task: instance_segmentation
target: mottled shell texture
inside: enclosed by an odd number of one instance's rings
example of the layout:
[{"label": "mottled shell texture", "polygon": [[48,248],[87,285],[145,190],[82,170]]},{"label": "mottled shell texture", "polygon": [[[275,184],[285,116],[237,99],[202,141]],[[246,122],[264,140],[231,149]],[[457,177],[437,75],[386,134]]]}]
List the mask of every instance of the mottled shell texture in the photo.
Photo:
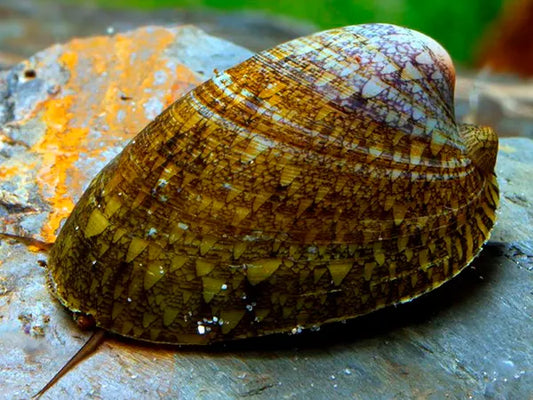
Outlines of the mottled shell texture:
[{"label": "mottled shell texture", "polygon": [[498,139],[490,129],[456,125],[453,106],[454,70],[448,55],[436,42],[419,33],[392,25],[372,24],[330,30],[282,44],[216,76],[178,100],[147,126],[92,182],[61,231],[49,258],[51,286],[65,307],[94,316],[98,326],[121,335],[157,342],[204,344],[217,341],[294,331],[349,318],[417,297],[450,279],[471,262],[488,238],[495,219],[499,195],[494,169]]}]

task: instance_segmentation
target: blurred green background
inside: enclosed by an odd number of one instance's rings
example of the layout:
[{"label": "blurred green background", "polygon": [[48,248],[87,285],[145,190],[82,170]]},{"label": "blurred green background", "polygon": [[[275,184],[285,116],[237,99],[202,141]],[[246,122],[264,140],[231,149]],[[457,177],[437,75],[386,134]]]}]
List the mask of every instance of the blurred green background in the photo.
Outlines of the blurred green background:
[{"label": "blurred green background", "polygon": [[[310,22],[322,28],[369,22],[386,22],[407,26],[427,34],[441,42],[448,50],[456,61],[463,64],[470,64],[475,57],[481,36],[497,16],[505,4],[512,0],[368,0],[260,0],[256,1],[234,0],[82,0],[87,4],[116,8],[139,8],[148,10],[158,8],[212,8],[231,11],[240,10],[259,10],[270,14],[286,16]],[[64,0],[71,3],[81,3],[75,0]]]}]

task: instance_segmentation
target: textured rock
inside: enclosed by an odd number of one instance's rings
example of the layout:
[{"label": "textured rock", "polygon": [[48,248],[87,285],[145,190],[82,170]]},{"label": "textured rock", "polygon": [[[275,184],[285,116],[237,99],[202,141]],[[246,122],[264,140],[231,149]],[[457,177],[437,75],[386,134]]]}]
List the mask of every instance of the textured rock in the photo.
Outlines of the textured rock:
[{"label": "textured rock", "polygon": [[533,100],[532,96],[533,90],[533,80],[493,74],[486,71],[474,76],[463,75],[458,77],[456,95],[456,113],[466,122],[491,126],[497,131],[500,136],[519,136],[533,139]]},{"label": "textured rock", "polygon": [[148,25],[176,25],[193,24],[208,33],[231,41],[256,51],[262,50],[287,40],[310,33],[317,29],[312,24],[284,17],[258,12],[242,10],[230,12],[204,8],[196,9],[174,7],[154,10],[114,9],[108,7],[102,8],[88,2],[72,2],[49,0],[1,0],[0,5],[0,66],[28,57],[36,52],[57,42],[64,42],[71,38],[105,34],[107,32],[122,32]]},{"label": "textured rock", "polygon": [[[533,308],[533,209],[532,205],[533,141],[528,139],[502,139],[497,167],[502,194],[502,205],[492,239],[472,266],[443,287],[413,302],[341,324],[330,325],[316,332],[260,338],[207,348],[151,346],[117,338],[108,339],[96,353],[76,367],[53,387],[43,398],[97,398],[108,399],[155,398],[205,399],[338,398],[523,399],[533,393],[533,346],[531,335]],[[92,176],[156,113],[176,97],[210,75],[215,67],[220,70],[247,57],[249,52],[189,27],[173,29],[147,28],[119,36],[81,40],[50,48],[0,76],[0,230],[52,241],[61,222]],[[45,271],[37,263],[47,255],[31,252],[23,245],[7,240],[0,240],[0,380],[5,398],[26,398],[37,391],[84,342],[89,334],[80,332],[67,313],[46,291]]]},{"label": "textured rock", "polygon": [[55,45],[0,75],[0,119],[1,128],[0,213],[6,226],[4,232],[33,236],[46,241],[53,241],[60,222],[68,214],[90,179],[143,127],[175,99],[212,75],[214,69],[222,70],[249,57],[251,53],[247,50],[210,36],[193,27],[170,29],[150,27],[115,36],[74,40],[63,46]]}]

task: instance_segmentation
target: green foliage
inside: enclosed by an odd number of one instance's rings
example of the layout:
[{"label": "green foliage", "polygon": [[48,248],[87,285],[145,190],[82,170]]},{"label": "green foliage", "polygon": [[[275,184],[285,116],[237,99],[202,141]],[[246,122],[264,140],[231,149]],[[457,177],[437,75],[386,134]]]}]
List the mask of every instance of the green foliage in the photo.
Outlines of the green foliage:
[{"label": "green foliage", "polygon": [[258,0],[254,1],[244,0],[93,0],[91,1],[105,7],[123,7],[148,9],[168,7],[209,7],[224,10],[259,10],[277,15],[283,15],[309,21],[324,29],[338,26],[371,22],[385,22],[397,24],[416,29],[434,38],[445,46],[456,62],[467,63],[472,61],[481,36],[491,21],[495,18],[505,2],[510,0],[432,0],[428,1],[420,0]]}]

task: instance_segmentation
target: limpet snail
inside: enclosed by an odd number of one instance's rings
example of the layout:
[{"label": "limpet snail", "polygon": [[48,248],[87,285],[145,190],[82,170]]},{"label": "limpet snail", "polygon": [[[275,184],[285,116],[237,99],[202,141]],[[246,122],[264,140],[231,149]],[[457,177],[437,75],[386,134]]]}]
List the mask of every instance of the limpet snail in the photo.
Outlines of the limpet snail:
[{"label": "limpet snail", "polygon": [[498,140],[492,129],[456,124],[453,109],[454,69],[447,52],[432,39],[409,29],[383,24],[369,24],[329,30],[279,45],[217,75],[179,99],[154,120],[92,181],[63,227],[50,252],[48,275],[53,294],[70,310],[90,316],[102,329],[144,341],[181,344],[203,344],[297,330],[353,317],[416,298],[448,281],[471,262],[489,237],[500,197],[494,171]]}]

